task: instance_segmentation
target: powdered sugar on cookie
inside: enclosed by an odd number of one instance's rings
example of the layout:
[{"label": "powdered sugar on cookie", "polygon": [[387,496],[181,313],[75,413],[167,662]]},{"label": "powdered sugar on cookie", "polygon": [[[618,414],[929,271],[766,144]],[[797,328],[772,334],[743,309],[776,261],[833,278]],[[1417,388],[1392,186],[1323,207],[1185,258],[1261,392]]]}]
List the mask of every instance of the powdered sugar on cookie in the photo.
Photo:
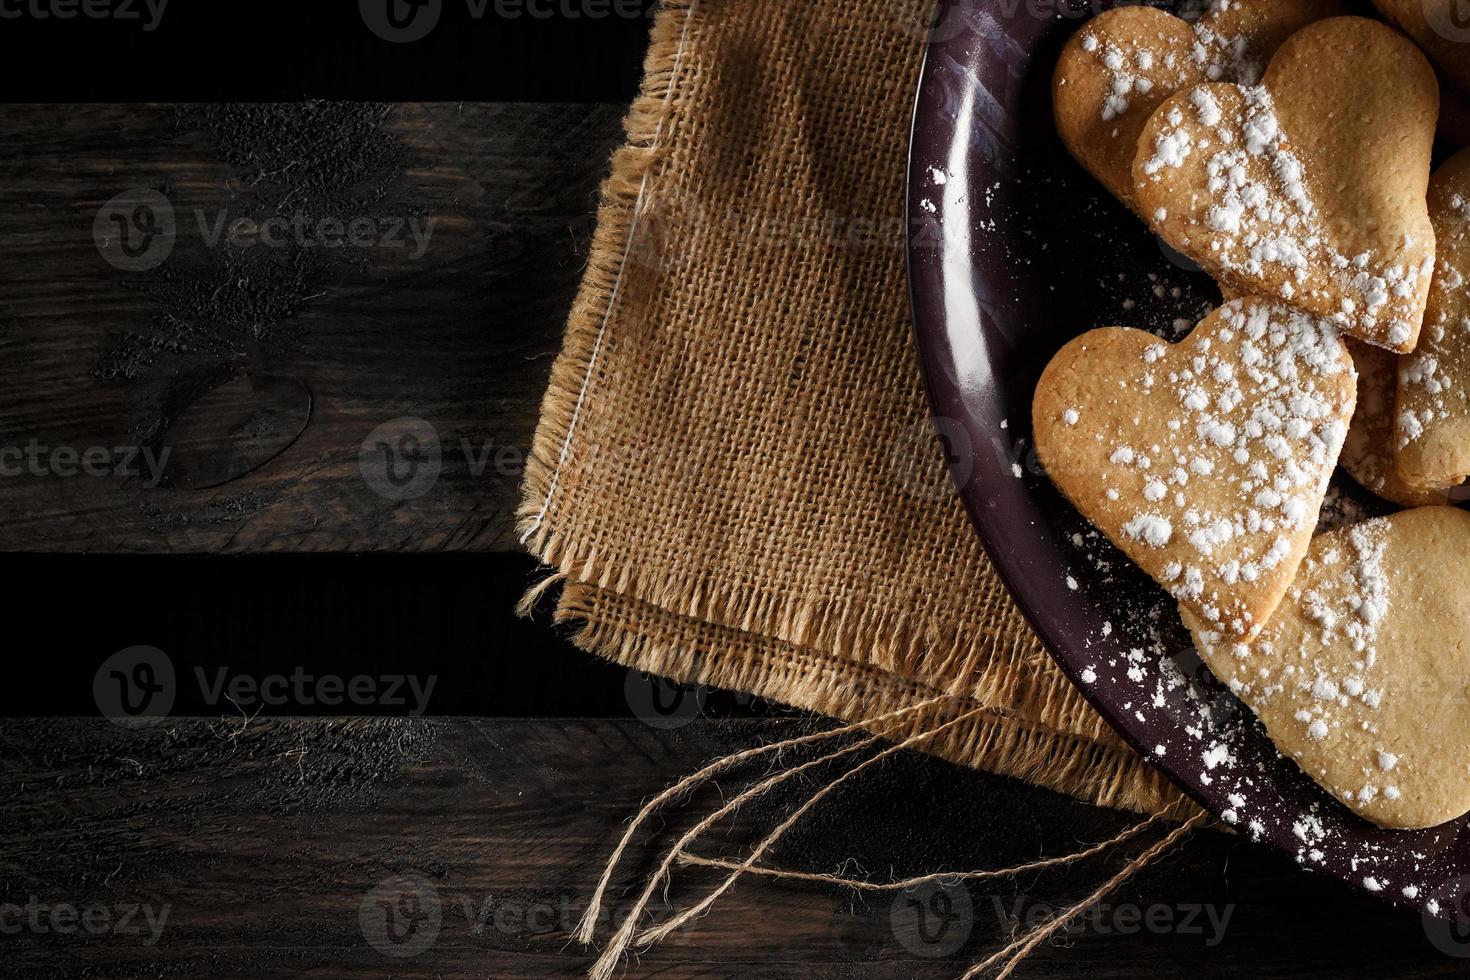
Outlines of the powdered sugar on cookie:
[{"label": "powdered sugar on cookie", "polygon": [[1364,816],[1387,827],[1435,826],[1470,809],[1470,774],[1460,762],[1470,747],[1470,721],[1463,701],[1463,678],[1470,667],[1459,647],[1470,620],[1470,603],[1428,586],[1439,565],[1470,546],[1470,514],[1432,506],[1371,520],[1316,539],[1287,597],[1262,634],[1248,644],[1232,642],[1186,615],[1201,653],[1213,671],[1258,714],[1277,745],[1339,799]]},{"label": "powdered sugar on cookie", "polygon": [[[1234,636],[1253,636],[1282,595],[1315,527],[1322,498],[1342,444],[1355,397],[1355,379],[1349,357],[1332,327],[1279,304],[1238,300],[1214,312],[1177,348],[1129,331],[1096,331],[1070,344],[1048,370],[1037,400],[1037,444],[1049,473],[1080,508],[1173,595],[1216,628]],[[1076,424],[1052,404],[1051,377],[1059,389],[1088,374],[1091,393],[1068,393],[1067,404],[1082,403]],[[1093,348],[1102,363],[1087,365]]]},{"label": "powdered sugar on cookie", "polygon": [[[1239,607],[1216,588],[1254,582],[1281,565],[1292,551],[1290,536],[1310,533],[1345,431],[1340,389],[1321,387],[1316,381],[1345,372],[1341,346],[1329,328],[1305,316],[1262,304],[1223,309],[1219,338],[1201,338],[1197,354],[1173,370],[1145,373],[1144,386],[1164,385],[1174,391],[1181,409],[1171,446],[1151,447],[1161,464],[1122,445],[1108,458],[1111,466],[1158,470],[1159,476],[1144,481],[1145,508],[1124,524],[1123,534],[1156,549],[1171,543],[1177,526],[1183,542],[1180,559],[1165,568],[1166,585],[1176,597],[1198,604],[1205,617],[1241,634],[1251,630]],[[1145,363],[1156,363],[1160,349],[1151,346],[1142,356]],[[1225,495],[1217,495],[1216,469],[1225,472]],[[1114,482],[1114,474],[1103,473],[1104,485]]]},{"label": "powdered sugar on cookie", "polygon": [[1068,41],[1058,62],[1052,85],[1058,132],[1073,154],[1100,182],[1127,204],[1134,205],[1132,170],[1141,130],[1160,103],[1182,89],[1211,80],[1255,84],[1277,46],[1306,24],[1343,12],[1339,0],[1212,0],[1206,3],[1184,5],[1177,16],[1150,5],[1118,5],[1094,17]]},{"label": "powdered sugar on cookie", "polygon": [[1349,256],[1339,250],[1314,197],[1307,169],[1280,123],[1273,97],[1265,86],[1198,86],[1164,104],[1150,123],[1135,168],[1138,200],[1166,214],[1156,229],[1184,253],[1197,256],[1223,278],[1241,284],[1270,283],[1283,300],[1296,305],[1309,302],[1316,313],[1355,335],[1393,347],[1407,344],[1417,334],[1423,309],[1417,304],[1429,282],[1434,251],[1416,248],[1409,238],[1396,242],[1392,255],[1365,250]]},{"label": "powdered sugar on cookie", "polygon": [[1402,357],[1397,382],[1397,411],[1393,422],[1398,476],[1408,485],[1429,490],[1445,490],[1460,485],[1470,473],[1470,292],[1467,288],[1467,276],[1470,272],[1470,153],[1462,151],[1440,167],[1430,183],[1430,211],[1438,247],[1435,273],[1427,304],[1423,334],[1417,351]]},{"label": "powdered sugar on cookie", "polygon": [[1251,53],[1250,37],[1238,30],[1229,32],[1218,24],[1219,15],[1242,7],[1241,0],[1214,0],[1203,13],[1194,13],[1190,39],[1182,45],[1177,37],[1157,33],[1123,37],[1091,26],[1082,31],[1080,45],[1108,73],[1109,92],[1099,110],[1102,121],[1112,121],[1130,110],[1133,93],[1148,94],[1162,88],[1169,93],[1198,78],[1255,85],[1266,65]]}]

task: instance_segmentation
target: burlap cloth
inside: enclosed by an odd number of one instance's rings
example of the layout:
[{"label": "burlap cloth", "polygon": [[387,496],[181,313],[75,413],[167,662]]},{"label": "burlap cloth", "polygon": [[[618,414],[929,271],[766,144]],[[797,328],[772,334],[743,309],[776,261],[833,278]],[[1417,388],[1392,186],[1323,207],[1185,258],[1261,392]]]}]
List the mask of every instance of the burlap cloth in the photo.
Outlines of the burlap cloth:
[{"label": "burlap cloth", "polygon": [[1000,584],[947,481],[922,389],[911,338],[905,279],[903,200],[909,122],[932,0],[688,0],[665,4],[655,22],[642,91],[627,117],[627,144],[614,155],[587,270],[544,401],[521,512],[524,541],[563,582],[556,617],[579,624],[575,642],[596,654],[652,673],[740,690],[851,721],[947,692],[958,695],[957,710],[985,710],[929,749],[950,759],[1111,806],[1156,812],[1177,801],[1177,792],[1118,738],[1055,668]]}]

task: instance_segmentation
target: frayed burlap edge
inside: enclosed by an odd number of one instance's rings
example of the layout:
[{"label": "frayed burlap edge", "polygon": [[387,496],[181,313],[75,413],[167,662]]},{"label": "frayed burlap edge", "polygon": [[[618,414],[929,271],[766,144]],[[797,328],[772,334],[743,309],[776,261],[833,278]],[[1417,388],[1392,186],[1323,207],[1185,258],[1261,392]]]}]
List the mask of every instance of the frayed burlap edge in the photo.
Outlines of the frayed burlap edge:
[{"label": "frayed burlap edge", "polygon": [[567,530],[552,520],[561,468],[570,450],[583,403],[593,378],[606,329],[617,302],[637,221],[636,215],[665,144],[660,139],[676,105],[676,76],[697,0],[666,0],[654,21],[641,89],[624,120],[626,143],[613,154],[610,175],[604,182],[587,266],[569,316],[561,352],[555,360],[526,467],[517,527],[523,545],[549,565],[590,564],[586,556],[574,562],[569,554]]},{"label": "frayed burlap edge", "polygon": [[[582,649],[622,665],[688,683],[732,689],[839,718],[871,717],[924,702],[942,693],[915,679],[899,678],[874,669],[862,670],[769,638],[723,629],[704,641],[716,649],[705,651],[690,636],[709,633],[709,624],[680,621],[680,617],[632,599],[584,585],[567,584],[556,615],[558,622],[577,624],[572,641]],[[1175,807],[1182,820],[1196,811],[1171,783],[1104,726],[1097,739],[1059,733],[1031,720],[958,696],[943,715],[952,718],[981,707],[985,711],[977,718],[956,726],[924,749],[953,763],[1013,777],[1098,805],[1153,814]],[[935,723],[933,715],[918,714],[910,722],[891,726],[886,736],[900,741]]]},{"label": "frayed burlap edge", "polygon": [[[627,143],[615,153],[602,193],[589,261],[547,389],[526,470],[523,502],[517,514],[522,543],[555,572],[528,593],[528,601],[557,583],[567,583],[556,617],[583,623],[575,641],[590,652],[640,670],[743,691],[836,717],[867,717],[871,704],[857,700],[875,695],[901,706],[925,687],[915,677],[954,678],[950,694],[986,708],[986,717],[958,729],[931,750],[953,762],[1013,776],[1100,804],[1156,813],[1177,798],[1177,791],[1124,746],[1053,665],[991,572],[984,587],[996,590],[997,621],[979,629],[917,621],[912,613],[876,611],[859,603],[801,594],[738,596],[709,581],[669,583],[651,566],[614,565],[581,542],[573,513],[558,510],[558,483],[574,443],[578,418],[597,379],[598,357],[626,285],[626,261],[641,219],[651,210],[671,128],[677,123],[681,61],[696,23],[699,0],[665,2],[654,23],[641,91],[625,119]],[[651,625],[665,615],[741,634],[750,648],[707,655],[654,634]],[[597,618],[610,599],[639,606],[637,617]],[[763,643],[786,648],[777,658],[756,649]]]},{"label": "frayed burlap edge", "polygon": [[[574,516],[558,509],[558,491],[565,461],[574,449],[577,422],[594,383],[607,328],[625,289],[626,256],[656,193],[660,161],[678,109],[681,60],[696,22],[697,1],[666,3],[655,21],[642,89],[626,117],[627,144],[613,156],[611,175],[604,184],[589,264],[569,318],[563,349],[554,366],[527,466],[524,499],[518,515],[523,544],[562,578],[638,598],[682,616],[761,634],[896,674],[956,678],[953,692],[989,705],[1016,710],[1043,705],[1038,721],[1064,732],[1093,738],[1104,725],[1063,676],[1051,667],[1048,657],[991,572],[984,578],[997,619],[987,627],[919,621],[911,612],[875,610],[859,602],[800,594],[740,596],[711,581],[668,582],[653,566],[612,565],[578,539]],[[955,521],[965,520],[956,500]]]}]

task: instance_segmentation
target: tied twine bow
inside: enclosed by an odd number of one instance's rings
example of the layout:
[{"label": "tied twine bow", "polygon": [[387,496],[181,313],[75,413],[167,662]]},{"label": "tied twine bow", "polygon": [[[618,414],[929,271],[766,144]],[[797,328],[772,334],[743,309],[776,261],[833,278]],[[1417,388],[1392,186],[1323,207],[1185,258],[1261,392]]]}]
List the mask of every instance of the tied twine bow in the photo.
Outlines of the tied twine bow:
[{"label": "tied twine bow", "polygon": [[[810,760],[781,769],[751,785],[695,824],[669,849],[643,887],[633,907],[589,971],[589,980],[611,980],[629,951],[649,948],[709,910],[745,874],[830,885],[862,892],[903,891],[926,884],[947,884],[1007,877],[1069,865],[1106,853],[1167,820],[1170,814],[1157,814],[1129,827],[1113,837],[1073,853],[1000,869],[937,873],[888,882],[875,882],[816,873],[791,871],[759,863],[764,855],[804,816],[826,797],[862,772],[906,749],[916,747],[975,717],[983,709],[973,709],[940,721],[956,699],[946,695],[847,725],[726,755],[674,784],[647,802],[633,819],[609,859],[574,937],[586,946],[592,944],[612,875],[645,822],[662,808],[743,763],[862,733],[860,738]],[[690,846],[725,817],[794,778],[832,762],[858,755],[878,743],[909,715],[911,723],[928,723],[917,732],[891,744],[848,769],[805,799],[740,861],[704,857],[689,850]],[[976,980],[995,969],[997,980],[1011,976],[1025,957],[1181,840],[1204,821],[1205,814],[1197,813],[1126,863],[1123,867],[1088,896],[967,970],[959,980]],[[675,866],[719,869],[728,873],[705,897],[661,923],[642,928],[655,895],[670,882]]]}]

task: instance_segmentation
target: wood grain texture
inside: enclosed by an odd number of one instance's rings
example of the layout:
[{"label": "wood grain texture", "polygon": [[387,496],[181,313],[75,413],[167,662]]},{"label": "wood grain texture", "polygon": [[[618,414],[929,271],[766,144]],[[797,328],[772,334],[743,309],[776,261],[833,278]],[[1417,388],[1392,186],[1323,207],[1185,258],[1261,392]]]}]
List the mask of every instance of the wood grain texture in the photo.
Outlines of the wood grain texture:
[{"label": "wood grain texture", "polygon": [[[302,106],[222,109],[164,106],[0,106],[0,185],[9,221],[0,232],[0,355],[8,370],[0,401],[0,451],[41,447],[39,466],[13,456],[1,481],[8,505],[0,516],[0,550],[61,552],[410,551],[508,548],[522,460],[592,228],[596,186],[620,134],[620,106],[412,104],[378,107]],[[161,266],[128,272],[109,264],[94,237],[94,222],[113,196],[135,188],[163,194],[175,215],[176,243]],[[373,429],[400,416],[426,420],[438,437],[443,468],[431,488],[406,500],[384,497],[364,478],[358,456]],[[208,240],[220,223],[301,216],[305,233],[273,234],[274,248],[247,234]],[[128,447],[142,447],[162,463],[163,478],[115,475]],[[345,237],[319,222],[361,220],[366,245],[325,248],[307,244]],[[105,452],[91,477],[56,450]],[[415,220],[427,244],[421,253],[408,231]]]},{"label": "wood grain texture", "polygon": [[[596,187],[619,135],[619,106],[433,104],[217,111],[175,106],[0,106],[0,194],[9,206],[0,235],[0,447],[170,448],[166,480],[25,473],[0,477],[0,552],[492,551],[509,548],[520,464],[590,235]],[[126,729],[101,720],[0,720],[0,977],[581,977],[594,956],[568,940],[607,854],[641,801],[714,756],[807,729],[809,721],[711,722],[657,729],[635,721],[271,720],[231,718]],[[1038,953],[1021,977],[1450,976],[1465,969],[1430,943],[1421,922],[1298,869],[1241,839],[1201,835],[1123,889],[1082,928]],[[858,898],[833,888],[747,880],[693,928],[630,964],[630,977],[948,978],[1001,945],[1016,923],[1074,902],[1116,866],[1103,861],[952,893]],[[908,753],[835,794],[794,830],[775,858],[789,867],[887,877],[1019,863],[1113,835],[1129,818]],[[196,211],[211,221],[227,217],[436,218],[431,244],[418,260],[402,249],[210,248],[197,230]],[[163,193],[177,218],[178,240],[165,263],[140,273],[110,266],[93,237],[99,209],[132,187]],[[441,443],[443,471],[425,494],[394,501],[365,481],[358,454],[374,427],[404,415],[429,421]],[[614,916],[661,846],[722,797],[708,792],[654,825],[616,881]],[[702,845],[704,852],[733,854],[817,786],[811,782],[756,807]],[[403,899],[439,904],[439,925],[422,949],[386,939],[384,902],[413,922]],[[1180,924],[1199,905],[1230,916],[1220,941]],[[671,895],[683,902],[711,885],[709,873],[683,872]],[[1139,934],[1132,911],[1165,917],[1176,927]],[[214,602],[209,615],[224,623],[253,616]],[[140,614],[129,607],[115,617],[129,635]],[[495,618],[475,635],[513,636]]]},{"label": "wood grain texture", "polygon": [[[714,756],[808,729],[804,721],[700,722],[662,731],[637,721],[321,721],[223,719],[130,730],[97,720],[0,722],[0,936],[6,975],[116,978],[149,976],[577,977],[593,958],[568,938],[605,856],[642,800]],[[1042,948],[1021,977],[1461,976],[1464,965],[1433,948],[1418,920],[1297,870],[1240,838],[1204,833],[1131,883],[1065,941]],[[1017,917],[1041,916],[1084,894],[1115,866],[1102,860],[1004,883],[973,883],[938,906],[921,935],[907,896],[856,896],[825,886],[747,880],[703,919],[629,965],[628,977],[948,978],[1001,944]],[[909,753],[838,792],[800,824],[776,858],[783,864],[831,873],[841,867],[879,877],[1022,861],[1110,836],[1130,819]],[[612,915],[626,914],[629,887],[648,869],[652,851],[723,797],[705,792],[651,825],[646,845],[617,875]],[[813,780],[722,827],[700,850],[730,855],[816,787]],[[403,946],[387,941],[380,898],[419,928]],[[1184,927],[1188,910],[1203,904],[1229,916],[1222,934]],[[711,885],[707,872],[681,872],[671,895],[684,903]],[[62,933],[50,928],[61,905],[93,918]],[[1173,924],[1153,931],[1129,919],[1130,909]],[[113,927],[132,908],[141,909],[122,930]],[[154,942],[146,912],[157,922],[168,908]]]}]

